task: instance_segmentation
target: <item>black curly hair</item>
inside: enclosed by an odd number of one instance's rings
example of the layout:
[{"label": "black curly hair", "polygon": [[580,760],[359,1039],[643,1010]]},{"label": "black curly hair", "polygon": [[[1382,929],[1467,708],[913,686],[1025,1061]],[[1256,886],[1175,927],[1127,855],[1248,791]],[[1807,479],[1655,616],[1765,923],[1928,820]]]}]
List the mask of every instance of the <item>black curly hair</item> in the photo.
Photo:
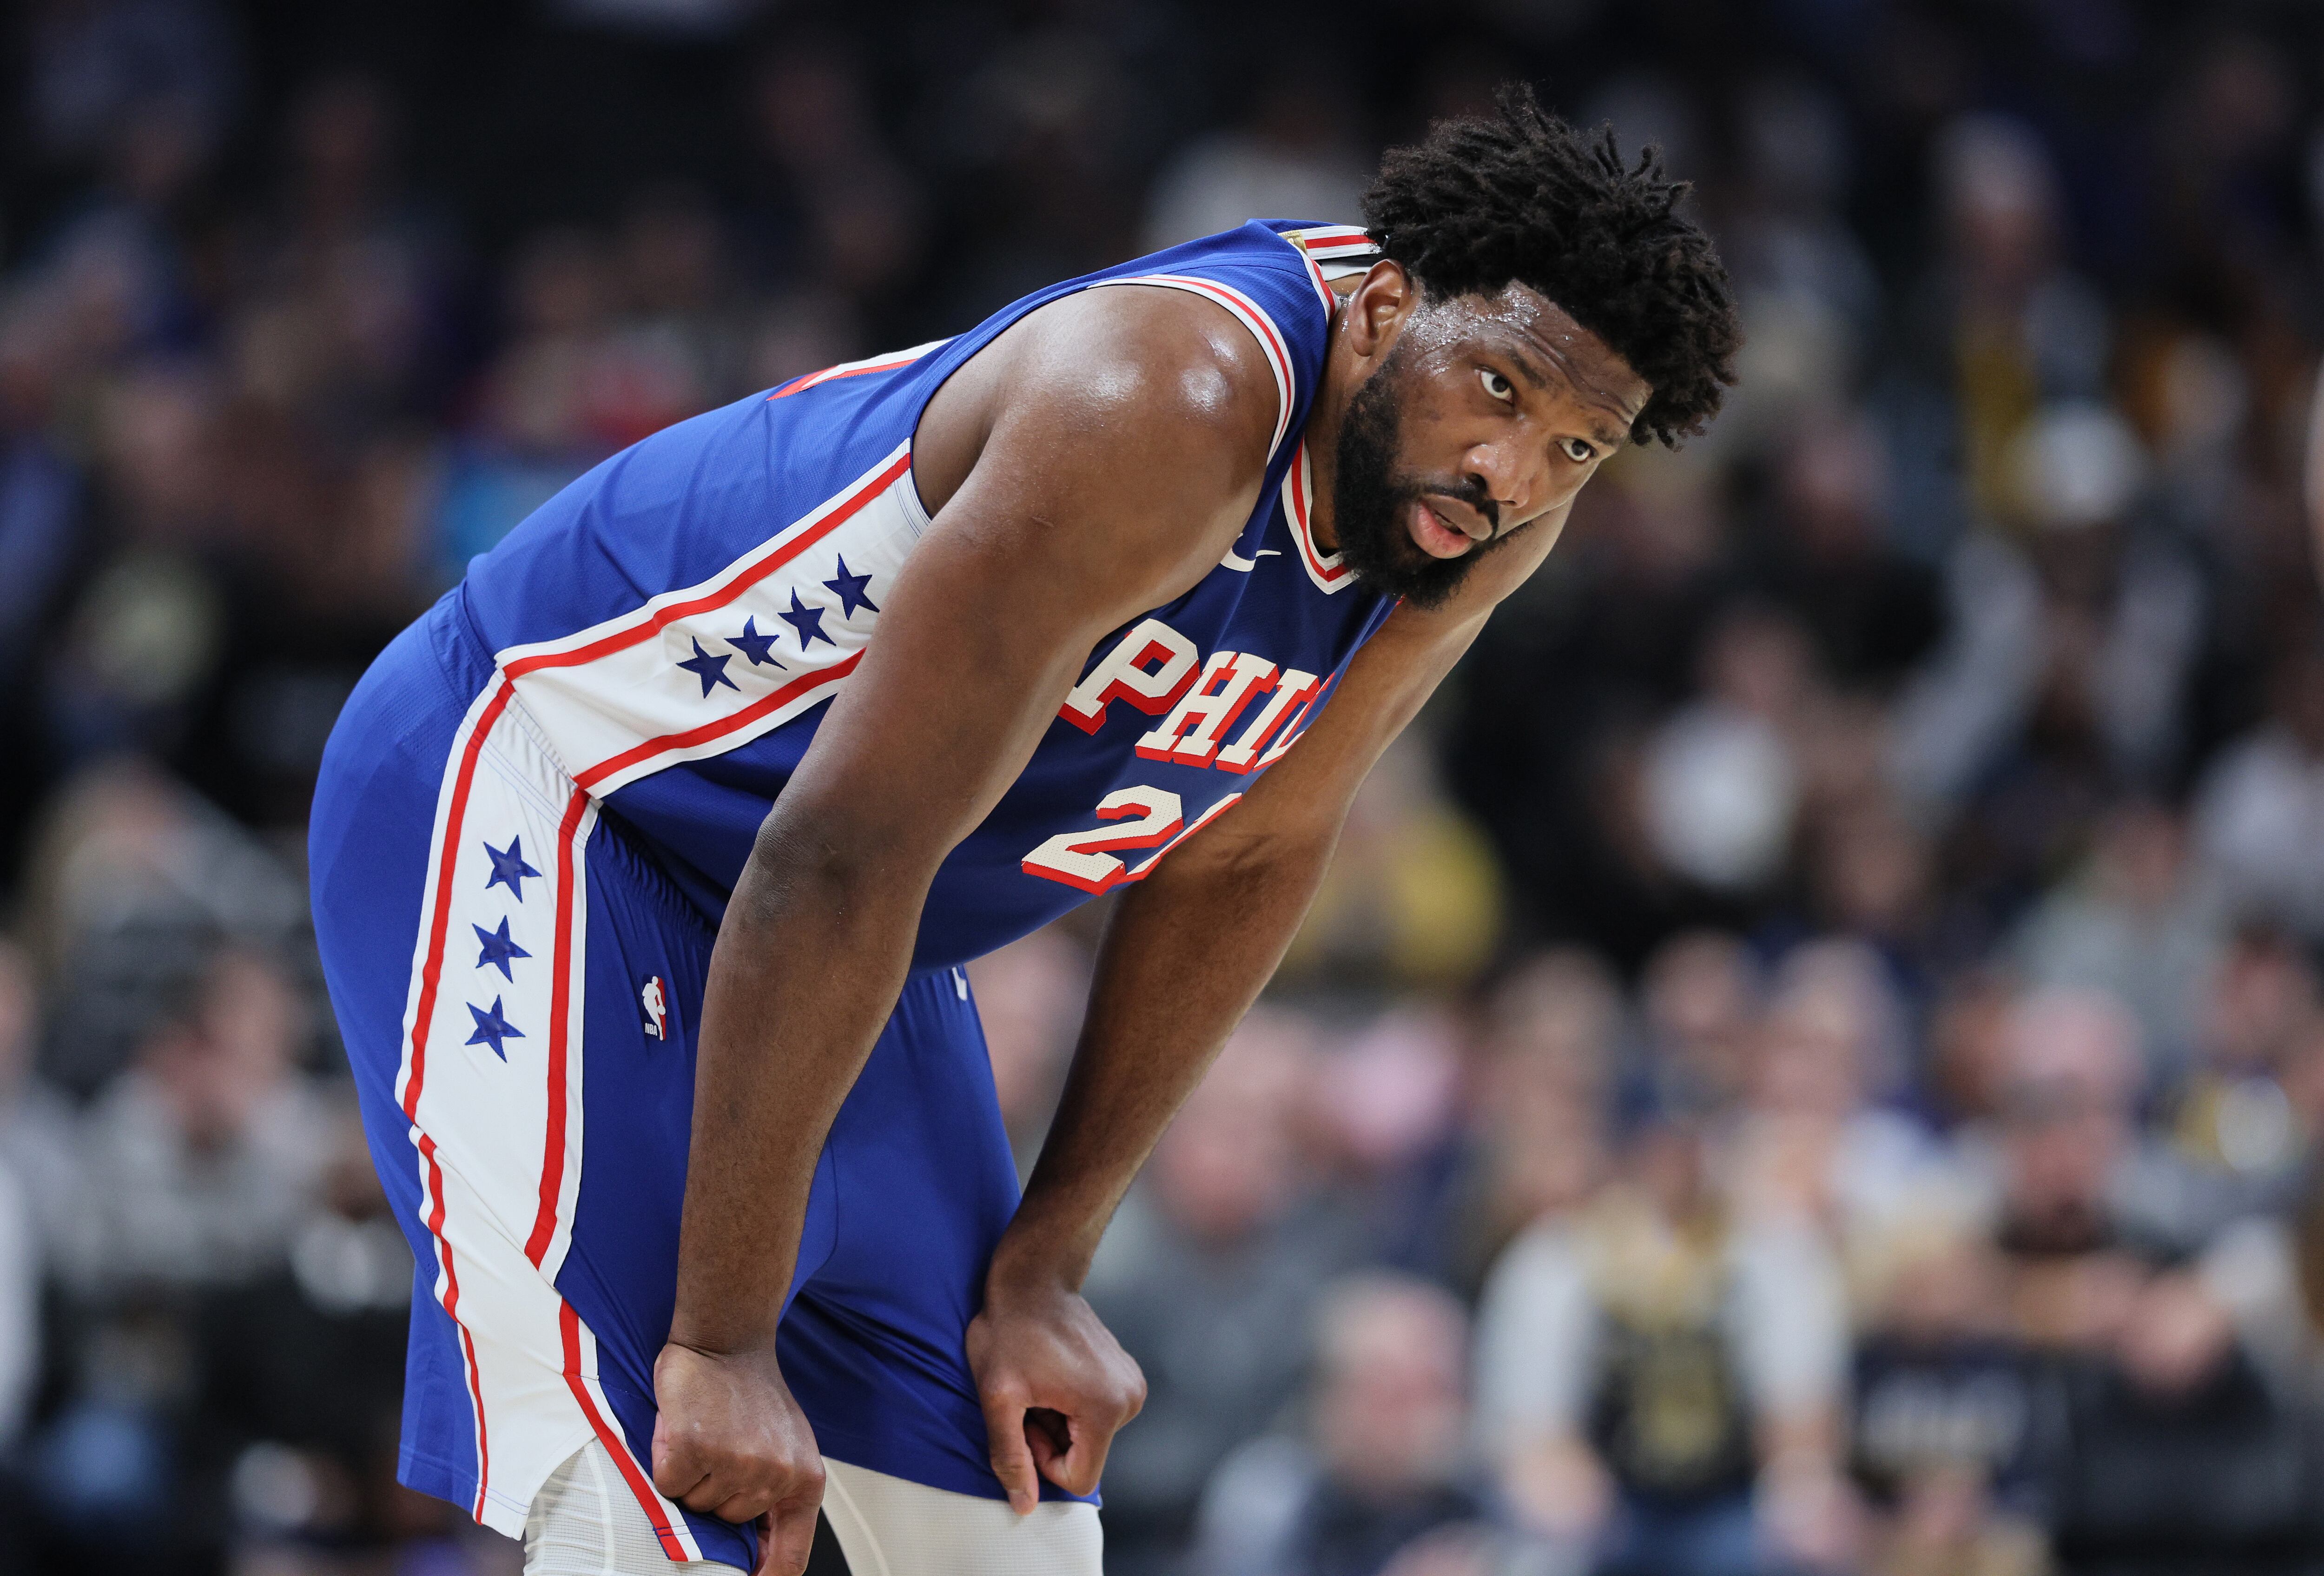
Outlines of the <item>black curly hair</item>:
[{"label": "black curly hair", "polygon": [[1419,143],[1390,151],[1361,206],[1371,235],[1432,298],[1497,293],[1513,281],[1537,290],[1607,343],[1654,391],[1632,428],[1635,440],[1658,439],[1667,446],[1702,430],[1720,408],[1742,336],[1726,272],[1707,234],[1676,210],[1691,186],[1666,177],[1658,149],[1646,148],[1635,167],[1625,167],[1610,125],[1586,134],[1541,106],[1530,87],[1513,83],[1499,90],[1496,116],[1438,121]]}]

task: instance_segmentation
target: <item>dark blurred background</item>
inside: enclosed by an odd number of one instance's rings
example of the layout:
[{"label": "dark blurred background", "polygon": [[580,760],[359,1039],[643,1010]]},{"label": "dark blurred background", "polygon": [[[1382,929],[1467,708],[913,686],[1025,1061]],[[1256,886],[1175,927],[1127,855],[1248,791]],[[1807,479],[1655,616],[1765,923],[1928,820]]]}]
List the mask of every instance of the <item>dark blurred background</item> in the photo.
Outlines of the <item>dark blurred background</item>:
[{"label": "dark blurred background", "polygon": [[[1260,0],[1049,0],[832,5],[793,0],[23,0],[0,17],[0,1572],[511,1573],[515,1546],[392,1484],[409,1255],[369,1175],[303,911],[303,816],[323,739],[369,656],[530,509],[595,460],[672,420],[826,364],[957,331],[1021,291],[1256,215],[1348,221],[1379,149],[1523,78],[1567,115],[1663,147],[1735,272],[1751,336],[1743,386],[1707,439],[1609,464],[1567,536],[1365,789],[1331,880],[1280,980],[1168,1137],[1107,1242],[1090,1290],[1153,1385],[1107,1476],[1110,1569],[1121,1576],[1987,1576],[2324,1571],[2324,645],[2301,502],[2324,230],[2324,8],[2302,0],[1365,0],[1309,12]],[[1007,1112],[1028,1161],[1062,1073],[1096,927],[1086,913],[974,969]]]}]

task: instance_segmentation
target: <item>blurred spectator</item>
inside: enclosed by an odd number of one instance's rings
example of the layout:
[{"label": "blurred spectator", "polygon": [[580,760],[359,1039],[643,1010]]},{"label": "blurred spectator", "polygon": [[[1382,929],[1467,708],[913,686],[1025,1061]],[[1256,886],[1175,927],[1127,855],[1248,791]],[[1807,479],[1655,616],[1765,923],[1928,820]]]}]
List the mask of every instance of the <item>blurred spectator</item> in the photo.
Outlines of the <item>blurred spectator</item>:
[{"label": "blurred spectator", "polygon": [[1475,1522],[1486,1513],[1487,1498],[1467,1463],[1466,1314],[1450,1296],[1431,1285],[1374,1273],[1341,1280],[1326,1293],[1317,1318],[1317,1361],[1304,1431],[1254,1439],[1222,1461],[1204,1493],[1192,1570],[1204,1576],[1376,1576],[1413,1568],[1395,1559],[1399,1552],[1438,1529]]},{"label": "blurred spectator", "polygon": [[1586,1201],[1603,1177],[1607,1125],[1613,1110],[1616,1043],[1623,1007],[1618,989],[1600,960],[1577,950],[1555,950],[1528,960],[1513,970],[1488,1002],[1475,1070],[1467,1172],[1458,1184],[1458,1231],[1451,1269],[1460,1284],[1473,1288],[1512,1239],[1538,1221],[1564,1214]]},{"label": "blurred spectator", "polygon": [[1502,897],[1499,874],[1485,842],[1463,814],[1443,800],[1423,739],[1408,736],[1392,744],[1357,794],[1322,886],[1282,964],[1281,974],[1287,984],[1320,978],[1345,985],[1430,988],[1466,983],[1487,965],[1500,934]]},{"label": "blurred spectator", "polygon": [[2041,1525],[2044,1438],[2036,1377],[2008,1327],[2000,1262],[1969,1221],[1939,1206],[1905,1221],[1857,1255],[1858,1304],[1864,1316],[1854,1366],[1854,1466],[1877,1510],[1867,1568],[1887,1576],[1959,1571],[1983,1576],[2034,1576],[2048,1566]]},{"label": "blurred spectator", "polygon": [[1477,1387],[1480,1438],[1521,1524],[1557,1546],[1598,1553],[1598,1570],[1683,1575],[1757,1571],[1785,1562],[1844,1569],[1853,1540],[1852,1499],[1839,1477],[1839,1423],[1847,1338],[1846,1308],[1837,1267],[1809,1229],[1794,1221],[1733,1221],[1711,1185],[1700,1134],[1683,1121],[1651,1124],[1630,1141],[1622,1181],[1578,1217],[1545,1221],[1517,1240],[1492,1274],[1480,1313]]},{"label": "blurred spectator", "polygon": [[1385,1014],[1347,1041],[1314,1057],[1308,1069],[1300,1113],[1306,1156],[1325,1204],[1379,1264],[1425,1275],[1448,1273],[1448,1211],[1456,1205],[1452,1142],[1462,1094],[1462,1067],[1455,1027],[1448,1016],[1410,1009]]},{"label": "blurred spectator", "polygon": [[1084,950],[1059,927],[1050,926],[973,962],[967,968],[991,1056],[998,1100],[1022,1175],[1029,1175],[1061,1092],[1074,1048],[1089,979],[1090,963]]},{"label": "blurred spectator", "polygon": [[1942,609],[1936,578],[1926,567],[1904,556],[1886,539],[1886,458],[1880,436],[1868,421],[1825,412],[1802,425],[1783,455],[1774,518],[1765,529],[1748,572],[1764,596],[1799,621],[1813,640],[1818,665],[1843,687],[1887,691],[1931,649],[1941,631]]},{"label": "blurred spectator", "polygon": [[2190,991],[2203,1017],[2198,1030],[2199,1060],[2176,1093],[2171,1134],[2179,1153],[2196,1166],[2247,1184],[2251,1205],[2282,1207],[2305,1156],[2304,1116],[2287,1091],[2298,1088],[2303,1069],[2295,1064],[2319,1009],[2313,969],[2278,933],[2255,927],[2243,932],[2224,950],[2198,990]]},{"label": "blurred spectator", "polygon": [[171,105],[208,140],[223,132],[240,85],[241,64],[232,26],[221,6],[200,0],[101,0],[94,5],[55,0],[32,8],[26,20],[32,49],[27,73],[28,107],[44,156],[63,161],[93,156],[126,115],[155,103]]},{"label": "blurred spectator", "polygon": [[1646,966],[1643,986],[1643,1006],[1656,1088],[1665,1104],[1676,1111],[1709,1114],[1727,1111],[1741,1096],[1750,1074],[1750,1039],[1757,1018],[1761,984],[1757,965],[1739,939],[1706,930],[1679,935],[1660,948]]},{"label": "blurred spectator", "polygon": [[2061,187],[2050,152],[2032,125],[2004,115],[1973,113],[1947,126],[1935,149],[1947,248],[1916,309],[1927,330],[1943,335],[1924,352],[1950,367],[1963,447],[1962,463],[1971,502],[1987,519],[2010,517],[2008,455],[2037,408],[2046,399],[2089,397],[2099,389],[2112,330],[2104,301],[2067,263]]},{"label": "blurred spectator", "polygon": [[2054,1538],[2069,1568],[2126,1573],[2202,1568],[2270,1571],[2316,1537],[2312,1482],[2316,1463],[2315,1429],[2270,1389],[2238,1336],[2229,1312],[2202,1276],[2165,1268],[2124,1288],[2117,1325],[2096,1361],[2069,1362],[2060,1371],[2063,1434],[2056,1448],[2048,1512]]},{"label": "blurred spectator", "polygon": [[2144,1078],[2135,1023],[2116,1001],[2095,993],[2058,990],[2029,996],[2013,1009],[2006,1026],[1997,1133],[1968,1129],[1960,1139],[1968,1162],[1992,1180],[1998,1240],[2007,1266],[2014,1324],[2019,1338],[2039,1349],[2088,1353],[2100,1350],[2116,1334],[2149,1268],[2173,1260],[2218,1221],[2188,1172],[2142,1135],[2134,1120]]},{"label": "blurred spectator", "polygon": [[2195,1051],[2200,997],[2220,945],[2221,913],[2207,873],[2190,858],[2181,820],[2164,806],[2134,800],[2110,812],[2099,825],[2092,855],[2080,877],[2052,890],[2022,923],[2013,947],[2024,978],[2034,985],[2076,987],[2106,992],[2128,1006],[2136,1017],[2150,1064],[2147,1075],[2160,1087],[2176,1080]]},{"label": "blurred spectator", "polygon": [[2105,408],[2081,401],[2030,413],[2010,440],[2008,472],[2014,515],[2032,531],[2024,552],[1989,533],[1963,539],[1950,566],[1952,641],[1904,699],[1894,762],[1900,784],[1914,802],[1934,809],[1973,796],[1993,846],[1994,880],[2020,882],[2054,865],[2112,788],[2160,786],[2179,764],[2180,717],[2207,613],[2203,585],[2177,547],[2128,529],[2126,519],[2140,485],[2143,455],[2125,422]]},{"label": "blurred spectator", "polygon": [[1309,1355],[1309,1316],[1323,1285],[1351,1259],[1355,1247],[1312,1208],[1292,1126],[1296,1102],[1316,1050],[1314,1026],[1289,1012],[1261,1008],[1247,1019],[1158,1144],[1148,1174],[1105,1238],[1086,1286],[1091,1304],[1144,1371],[1149,1391],[1139,1427],[1122,1433],[1108,1461],[1109,1566],[1130,1573],[1163,1569],[1190,1529],[1204,1481],[1229,1450],[1267,1429],[1295,1395]]},{"label": "blurred spectator", "polygon": [[280,1263],[206,1298],[195,1328],[203,1369],[189,1432],[198,1461],[223,1477],[243,1557],[321,1548],[379,1548],[398,1535],[452,1532],[457,1511],[396,1486],[394,1462],[412,1268],[409,1241],[387,1212],[349,1093],[314,1109],[321,1161]]},{"label": "blurred spectator", "polygon": [[1668,720],[1646,745],[1643,788],[1647,828],[1656,857],[1675,874],[1708,888],[1743,894],[1763,889],[1780,871],[1789,852],[1800,788],[1795,734],[1812,676],[1806,641],[1791,621],[1764,613],[1731,613],[1711,634],[1705,660],[1704,697]]},{"label": "blurred spectator", "polygon": [[2324,939],[2324,652],[2304,649],[2282,661],[2271,677],[2268,720],[2260,729],[2223,751],[2208,774],[2198,798],[2197,826],[2200,844],[2223,878],[2230,902],[2281,920],[2313,944]]},{"label": "blurred spectator", "polygon": [[51,1272],[63,1267],[68,1256],[86,1244],[88,1191],[82,1175],[78,1113],[67,1098],[37,1071],[36,1059],[42,1026],[37,979],[30,960],[15,944],[0,939],[0,1165],[21,1193],[33,1238],[34,1259]]},{"label": "blurred spectator", "polygon": [[24,932],[44,987],[52,992],[41,1067],[69,1091],[91,1094],[124,1064],[150,1020],[218,935],[274,955],[289,955],[305,921],[300,888],[252,834],[146,763],[121,760],[88,770],[53,801],[36,838],[23,896]]},{"label": "blurred spectator", "polygon": [[315,1091],[294,1075],[308,1009],[276,967],[256,954],[227,950],[208,965],[190,988],[144,1035],[129,1066],[90,1110],[86,1139],[94,1242],[81,1264],[95,1290],[229,1285],[280,1263],[327,1151],[330,1127]]},{"label": "blurred spectator", "polygon": [[1298,69],[1277,76],[1252,97],[1253,109],[1244,125],[1191,142],[1157,174],[1148,204],[1142,244],[1157,250],[1238,226],[1252,217],[1284,217],[1323,223],[1361,223],[1359,201],[1373,174],[1347,125],[1347,101],[1329,66],[1304,58]]},{"label": "blurred spectator", "polygon": [[1759,1033],[1751,1090],[1734,1139],[1732,1189],[1735,1206],[1747,1216],[1789,1217],[1822,1230],[1842,1245],[1878,1232],[1908,1204],[1945,1191],[1950,1180],[1936,1147],[1916,1120],[1874,1101],[1901,1076],[1902,1016],[1876,956],[1856,943],[1823,942],[1797,949],[1784,961]]},{"label": "blurred spectator", "polygon": [[927,239],[925,201],[910,173],[899,167],[881,132],[865,73],[843,48],[811,42],[768,55],[754,67],[749,84],[749,111],[756,168],[753,214],[759,267],[778,278],[823,287],[842,314],[880,306],[886,293],[914,274]]}]

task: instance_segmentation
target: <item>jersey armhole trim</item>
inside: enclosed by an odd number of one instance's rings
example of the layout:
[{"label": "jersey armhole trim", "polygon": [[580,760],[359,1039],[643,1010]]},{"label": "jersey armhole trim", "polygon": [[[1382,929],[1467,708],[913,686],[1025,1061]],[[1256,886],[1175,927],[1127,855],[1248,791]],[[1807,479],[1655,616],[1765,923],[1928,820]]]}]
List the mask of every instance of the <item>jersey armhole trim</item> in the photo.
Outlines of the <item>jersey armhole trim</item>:
[{"label": "jersey armhole trim", "polygon": [[916,472],[908,453],[906,467],[894,486],[899,503],[915,540],[924,537],[934,522],[918,489]]},{"label": "jersey armhole trim", "polygon": [[1267,459],[1271,465],[1287,430],[1295,401],[1296,385],[1295,373],[1286,338],[1265,310],[1247,294],[1216,281],[1181,274],[1148,274],[1095,281],[1090,288],[1126,285],[1145,285],[1180,290],[1206,298],[1225,308],[1252,333],[1267,358],[1278,392],[1278,415]]}]

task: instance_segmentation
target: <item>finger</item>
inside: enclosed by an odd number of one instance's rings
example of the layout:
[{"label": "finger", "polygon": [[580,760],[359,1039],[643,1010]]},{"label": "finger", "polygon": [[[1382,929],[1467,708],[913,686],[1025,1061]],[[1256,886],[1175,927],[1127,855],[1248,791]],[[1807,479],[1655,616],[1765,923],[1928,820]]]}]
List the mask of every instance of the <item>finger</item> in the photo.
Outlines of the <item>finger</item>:
[{"label": "finger", "polygon": [[816,1500],[802,1502],[795,1499],[777,1507],[772,1515],[772,1553],[770,1563],[770,1576],[802,1576],[811,1554],[819,1508],[819,1495]]},{"label": "finger", "polygon": [[1055,1480],[1052,1464],[1063,1457],[1071,1447],[1073,1424],[1065,1415],[1050,1408],[1036,1407],[1028,1409],[1025,1415],[1023,1432],[1036,1469],[1041,1475]]},{"label": "finger", "polygon": [[988,1444],[991,1465],[1006,1493],[1012,1509],[1020,1515],[1029,1514],[1038,1501],[1038,1479],[1024,1431],[1027,1409],[1024,1404],[988,1396],[983,1402],[988,1431]]},{"label": "finger", "polygon": [[1086,1497],[1097,1491],[1109,1450],[1112,1431],[1083,1424],[1076,1427],[1070,1448],[1056,1458],[1054,1463],[1043,1470],[1049,1479],[1071,1494]]},{"label": "finger", "polygon": [[770,1512],[770,1497],[762,1492],[740,1492],[728,1495],[714,1507],[703,1512],[736,1525],[752,1524]]},{"label": "finger", "polygon": [[752,1576],[774,1576],[774,1516],[770,1512],[760,1516],[752,1523],[757,1541],[757,1558],[752,1568]]},{"label": "finger", "polygon": [[653,1467],[651,1475],[656,1488],[666,1497],[682,1501],[701,1486],[709,1475],[708,1464],[699,1451],[687,1441],[670,1441],[658,1415],[652,1449]]}]

